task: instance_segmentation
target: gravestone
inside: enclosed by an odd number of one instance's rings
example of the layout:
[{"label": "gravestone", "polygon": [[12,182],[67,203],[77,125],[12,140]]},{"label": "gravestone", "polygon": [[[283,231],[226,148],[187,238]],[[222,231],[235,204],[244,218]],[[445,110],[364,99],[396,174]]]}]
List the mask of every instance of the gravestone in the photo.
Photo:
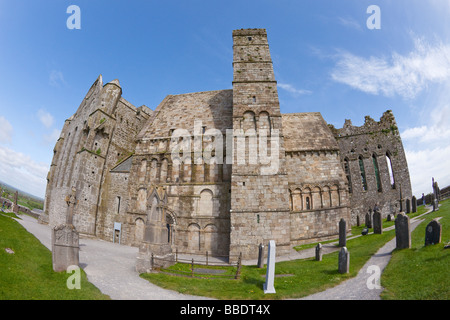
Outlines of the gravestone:
[{"label": "gravestone", "polygon": [[434,181],[434,176],[432,179],[433,197],[432,199],[433,211],[435,211],[439,210],[438,195],[438,187],[437,182]]},{"label": "gravestone", "polygon": [[258,268],[264,268],[264,245],[262,243],[259,245],[258,262]]},{"label": "gravestone", "polygon": [[346,235],[347,231],[346,222],[343,218],[339,221],[339,247],[343,247],[346,246]]},{"label": "gravestone", "polygon": [[433,219],[427,226],[426,228],[425,241],[425,246],[430,245],[437,244],[441,242],[442,225],[441,225],[437,219]]},{"label": "gravestone", "polygon": [[415,196],[413,196],[412,199],[412,213],[418,212],[417,211],[417,200]]},{"label": "gravestone", "polygon": [[66,271],[68,267],[73,265],[78,266],[79,264],[79,235],[74,226],[73,225],[73,211],[75,206],[78,202],[76,198],[76,189],[73,187],[71,195],[67,196],[65,200],[68,207],[67,209],[66,224],[57,226],[52,229],[52,258],[53,270],[57,272]]},{"label": "gravestone", "polygon": [[318,243],[315,249],[315,260],[318,261],[322,261],[322,247],[321,243]]},{"label": "gravestone", "polygon": [[408,213],[406,214],[411,213],[411,208],[410,199],[406,199],[406,213]]},{"label": "gravestone", "polygon": [[269,244],[268,251],[267,266],[266,277],[266,281],[263,286],[264,292],[265,294],[272,293],[276,293],[274,286],[275,268],[275,262],[276,250],[275,241],[270,239]]},{"label": "gravestone", "polygon": [[382,226],[382,220],[381,213],[378,211],[374,211],[373,216],[373,226],[374,234],[381,234],[383,233]]},{"label": "gravestone", "polygon": [[339,255],[338,268],[338,272],[342,274],[344,273],[348,273],[349,271],[349,264],[350,256],[348,251],[346,247],[344,247],[340,250]]},{"label": "gravestone", "polygon": [[409,217],[405,214],[401,212],[400,212],[395,220],[396,245],[397,250],[398,249],[402,249],[409,248],[411,247],[411,234],[410,221]]},{"label": "gravestone", "polygon": [[14,202],[12,208],[12,209],[15,214],[17,214],[19,210],[18,201],[18,191],[16,191],[14,197]]},{"label": "gravestone", "polygon": [[372,213],[371,208],[367,214],[366,212],[365,219],[365,224],[367,228],[372,228]]}]

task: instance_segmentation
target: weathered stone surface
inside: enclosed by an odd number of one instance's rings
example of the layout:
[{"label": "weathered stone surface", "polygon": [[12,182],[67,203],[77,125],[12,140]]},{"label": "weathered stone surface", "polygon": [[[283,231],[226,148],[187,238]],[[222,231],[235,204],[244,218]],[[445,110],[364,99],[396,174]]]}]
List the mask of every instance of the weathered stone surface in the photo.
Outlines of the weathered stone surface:
[{"label": "weathered stone surface", "polygon": [[322,254],[323,256],[322,249],[322,244],[320,243],[318,243],[315,249],[315,260],[318,261],[322,261]]},{"label": "weathered stone surface", "polygon": [[374,211],[373,216],[373,230],[375,234],[381,234],[383,233],[382,220],[382,216],[380,212],[378,211]]},{"label": "weathered stone surface", "polygon": [[342,219],[339,221],[339,246],[341,247],[345,247],[346,245],[347,226],[346,220]]},{"label": "weathered stone surface", "polygon": [[410,248],[411,246],[411,237],[410,220],[408,216],[404,213],[400,212],[395,220],[396,243],[396,247],[397,249],[401,249]]},{"label": "weathered stone surface", "polygon": [[346,247],[342,247],[339,253],[338,268],[338,272],[342,274],[344,273],[348,273],[349,271],[350,258],[350,254],[347,249]]},{"label": "weathered stone surface", "polygon": [[430,245],[437,244],[441,242],[442,225],[440,223],[437,219],[433,219],[427,226],[426,228],[425,239],[425,246]]},{"label": "weathered stone surface", "polygon": [[[339,220],[345,219],[348,229],[378,200],[383,214],[398,212],[399,185],[406,200],[410,198],[409,176],[401,142],[392,112],[385,112],[378,123],[368,118],[363,127],[354,127],[348,120],[343,128],[337,130],[328,125],[319,112],[281,114],[276,82],[266,29],[243,29],[233,31],[233,89],[169,95],[153,110],[143,106],[137,108],[122,97],[122,88],[118,80],[104,84],[101,75],[92,85],[75,114],[66,120],[56,145],[49,173],[42,223],[48,220],[51,228],[65,223],[65,204],[61,200],[73,187],[77,188],[78,204],[74,212],[73,224],[79,232],[110,241],[115,239],[114,223],[121,223],[121,244],[144,246],[137,263],[148,269],[149,255],[163,256],[177,250],[184,253],[227,256],[234,263],[241,252],[243,259],[257,259],[259,244],[273,239],[277,244],[277,255],[287,254],[294,245],[336,238],[339,233]],[[158,218],[152,219],[152,193],[155,188],[165,188],[167,199],[157,212]],[[179,139],[173,135],[180,130],[187,134],[177,157],[172,148]],[[258,156],[259,162],[251,163],[250,150],[260,150],[267,145],[267,154]],[[367,190],[362,190],[359,155],[365,168]],[[391,184],[386,154],[393,163],[395,183]],[[214,161],[202,161],[205,150],[209,152]],[[221,140],[225,149],[216,148],[215,142]],[[229,129],[232,133],[231,139],[226,140]]]},{"label": "weathered stone surface", "polygon": [[74,226],[72,225],[61,225],[52,229],[52,256],[53,270],[57,272],[66,271],[68,267],[73,265],[78,266],[79,264],[79,235]]}]

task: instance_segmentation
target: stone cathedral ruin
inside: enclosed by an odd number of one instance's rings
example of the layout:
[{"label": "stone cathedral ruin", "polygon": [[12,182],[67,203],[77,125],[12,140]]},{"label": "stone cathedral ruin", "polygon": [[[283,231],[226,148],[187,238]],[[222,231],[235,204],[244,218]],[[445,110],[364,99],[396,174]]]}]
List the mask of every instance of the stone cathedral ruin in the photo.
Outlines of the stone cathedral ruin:
[{"label": "stone cathedral ruin", "polygon": [[[319,112],[281,114],[276,83],[265,29],[242,29],[233,31],[233,89],[173,95],[169,95],[153,110],[145,106],[136,107],[122,97],[122,89],[118,80],[103,84],[101,75],[92,85],[75,114],[66,120],[60,136],[55,146],[53,160],[48,174],[44,213],[41,219],[53,228],[66,222],[67,204],[64,200],[74,187],[78,201],[73,213],[73,224],[80,234],[142,248],[162,257],[176,251],[194,254],[208,252],[212,255],[235,257],[241,253],[244,259],[257,258],[259,244],[275,240],[278,255],[286,254],[292,246],[338,237],[340,219],[348,221],[348,226],[362,223],[367,212],[377,204],[383,216],[406,210],[412,197],[409,173],[400,135],[392,112],[387,110],[378,122],[367,116],[364,125],[356,128],[348,119],[340,130],[328,125]],[[174,134],[181,130],[190,135],[188,146],[179,144],[175,159],[172,145],[180,140]],[[270,164],[261,156],[261,151],[277,165],[269,170]],[[207,149],[214,160],[198,159]],[[257,159],[251,159],[252,150],[258,150]],[[212,147],[222,141],[223,151]]]}]

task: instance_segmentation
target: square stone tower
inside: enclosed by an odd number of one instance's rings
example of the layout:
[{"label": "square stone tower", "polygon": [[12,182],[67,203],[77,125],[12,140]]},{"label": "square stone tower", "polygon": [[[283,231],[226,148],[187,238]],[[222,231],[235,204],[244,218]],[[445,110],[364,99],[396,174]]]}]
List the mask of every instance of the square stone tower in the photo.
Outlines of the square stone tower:
[{"label": "square stone tower", "polygon": [[258,246],[261,243],[267,244],[269,240],[275,240],[277,248],[277,254],[284,254],[289,251],[290,237],[289,196],[287,175],[285,169],[285,155],[281,116],[277,90],[269,48],[266,29],[243,29],[233,31],[233,67],[234,71],[233,88],[233,156],[231,186],[231,207],[230,218],[231,222],[230,247],[230,260],[234,260],[241,251],[244,259],[257,258]]}]

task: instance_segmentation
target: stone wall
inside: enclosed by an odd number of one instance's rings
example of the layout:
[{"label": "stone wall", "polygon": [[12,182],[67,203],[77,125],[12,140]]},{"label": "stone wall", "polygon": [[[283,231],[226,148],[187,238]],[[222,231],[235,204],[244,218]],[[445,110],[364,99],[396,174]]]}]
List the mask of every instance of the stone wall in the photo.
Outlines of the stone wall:
[{"label": "stone wall", "polygon": [[377,203],[384,217],[391,213],[395,214],[401,211],[407,212],[406,203],[412,199],[411,186],[407,162],[398,128],[391,110],[387,110],[378,122],[366,115],[364,126],[359,127],[353,126],[350,120],[346,120],[343,128],[339,129],[330,126],[339,144],[341,160],[347,178],[352,214],[352,224],[364,223],[365,214],[374,208]]}]

